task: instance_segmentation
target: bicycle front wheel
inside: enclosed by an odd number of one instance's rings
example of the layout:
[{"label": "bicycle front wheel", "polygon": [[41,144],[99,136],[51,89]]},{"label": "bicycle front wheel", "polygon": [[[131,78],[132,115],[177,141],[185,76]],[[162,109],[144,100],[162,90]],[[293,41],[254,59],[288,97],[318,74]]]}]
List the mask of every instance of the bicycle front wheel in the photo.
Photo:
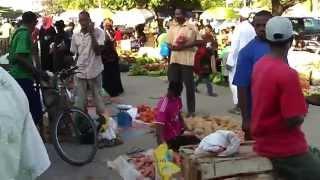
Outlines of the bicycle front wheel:
[{"label": "bicycle front wheel", "polygon": [[74,165],[79,166],[86,164],[92,161],[97,151],[97,135],[96,126],[94,122],[90,116],[86,113],[79,109],[75,108],[71,108],[62,112],[58,117],[53,126],[53,133],[52,137],[54,146],[59,155],[62,159],[70,164]]}]

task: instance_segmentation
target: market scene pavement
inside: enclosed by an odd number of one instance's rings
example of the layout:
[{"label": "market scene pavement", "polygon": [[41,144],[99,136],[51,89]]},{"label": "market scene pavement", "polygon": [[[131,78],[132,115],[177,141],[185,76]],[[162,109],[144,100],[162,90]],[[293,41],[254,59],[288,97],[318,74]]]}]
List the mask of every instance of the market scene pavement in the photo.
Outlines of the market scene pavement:
[{"label": "market scene pavement", "polygon": [[[113,160],[120,155],[125,154],[132,148],[137,147],[147,149],[156,147],[156,142],[151,130],[146,128],[147,129],[137,132],[132,131],[123,133],[122,137],[125,143],[117,147],[100,149],[97,153],[93,162],[87,165],[80,167],[71,166],[59,158],[51,144],[46,145],[52,163],[51,166],[38,180],[68,180],[72,179],[77,180],[122,180],[118,173],[108,168],[107,161]],[[125,92],[121,97],[121,103],[133,105],[147,104],[153,106],[156,104],[158,98],[164,95],[166,91],[167,85],[165,78],[127,76],[126,74],[122,74],[122,81],[124,86]],[[231,116],[240,121],[240,116],[235,116],[227,112],[233,107],[231,93],[228,87],[216,86],[214,87],[219,96],[217,97],[210,97],[206,95],[205,86],[204,84],[199,86],[201,93],[197,93],[196,98],[196,110],[197,114],[206,115],[226,115]],[[304,131],[310,144],[317,146],[320,146],[320,140],[318,127],[319,119],[317,115],[320,113],[319,107],[314,106],[310,106],[308,115],[303,126]],[[185,93],[181,96],[185,105]],[[113,104],[108,107],[115,109]],[[185,106],[184,107],[184,111],[186,111]]]}]

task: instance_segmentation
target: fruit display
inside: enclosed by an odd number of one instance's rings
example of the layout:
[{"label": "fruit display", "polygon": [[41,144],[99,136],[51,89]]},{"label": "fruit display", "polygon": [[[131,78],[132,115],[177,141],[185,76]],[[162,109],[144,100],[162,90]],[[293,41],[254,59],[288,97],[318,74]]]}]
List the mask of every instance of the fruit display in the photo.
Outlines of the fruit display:
[{"label": "fruit display", "polygon": [[145,105],[141,105],[137,107],[138,109],[138,115],[137,119],[142,121],[146,123],[150,123],[154,122],[156,113],[155,109],[154,109],[149,106]]},{"label": "fruit display", "polygon": [[243,132],[242,132],[240,123],[230,117],[224,116],[211,116],[197,117],[198,116],[190,118],[185,118],[185,122],[188,129],[193,132],[196,136],[202,139],[208,135],[218,130],[229,130],[234,132],[238,135],[239,135],[240,139],[243,139]]},{"label": "fruit display", "polygon": [[121,60],[124,61],[128,62],[129,63],[134,63],[136,62],[136,58],[138,55],[138,53],[136,52],[129,51],[125,51],[118,49],[117,50],[118,54]]},{"label": "fruit display", "polygon": [[137,169],[144,178],[149,178],[154,179],[155,177],[155,167],[153,158],[151,156],[142,154],[138,154],[130,157],[130,161],[132,162],[135,167],[136,171]]},{"label": "fruit display", "polygon": [[148,70],[143,67],[144,66],[137,64],[135,64],[131,66],[129,72],[129,76],[139,76],[146,75],[148,74]]},{"label": "fruit display", "polygon": [[130,69],[129,74],[131,76],[165,76],[167,73],[167,64],[163,63],[158,63],[146,64],[142,65],[137,63],[137,64],[132,65]]},{"label": "fruit display", "polygon": [[305,96],[320,96],[320,61],[316,61],[309,64],[304,65],[302,66],[296,67],[297,72],[298,70],[300,81],[300,85]]}]

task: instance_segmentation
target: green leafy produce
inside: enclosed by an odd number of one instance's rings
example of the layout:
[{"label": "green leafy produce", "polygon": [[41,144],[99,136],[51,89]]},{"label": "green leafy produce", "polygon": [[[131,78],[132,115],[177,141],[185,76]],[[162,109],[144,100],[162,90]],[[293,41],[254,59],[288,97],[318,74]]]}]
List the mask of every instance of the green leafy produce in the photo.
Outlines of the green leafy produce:
[{"label": "green leafy produce", "polygon": [[148,73],[148,71],[142,66],[138,64],[133,64],[135,65],[131,66],[129,73],[130,77],[131,76],[147,75]]}]

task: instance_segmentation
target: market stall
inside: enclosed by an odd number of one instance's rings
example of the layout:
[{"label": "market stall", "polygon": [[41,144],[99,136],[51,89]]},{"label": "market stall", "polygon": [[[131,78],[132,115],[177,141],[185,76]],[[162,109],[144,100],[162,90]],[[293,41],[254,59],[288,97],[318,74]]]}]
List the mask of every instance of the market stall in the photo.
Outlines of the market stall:
[{"label": "market stall", "polygon": [[[255,154],[252,150],[252,142],[245,142],[243,136],[241,129],[240,122],[230,117],[224,116],[198,116],[190,118],[185,118],[186,125],[190,131],[202,140],[198,146],[182,146],[179,152],[175,152],[168,148],[167,144],[162,144],[155,148],[146,150],[138,148],[133,149],[125,154],[120,156],[112,161],[108,161],[108,166],[119,173],[124,180],[139,179],[155,179],[160,180],[179,179],[183,178],[187,180],[216,179],[230,177],[236,177],[239,179],[254,179],[259,178],[268,179],[272,179],[272,166],[269,160]],[[152,129],[156,126],[154,125],[156,110],[152,107],[144,104],[135,107],[131,106],[127,111],[132,117],[132,121],[131,125],[134,127],[150,128]],[[223,150],[215,151],[216,146],[220,148],[224,145]],[[213,144],[208,143],[208,142],[216,142]],[[210,147],[210,150],[205,149]]]},{"label": "market stall", "polygon": [[[229,178],[234,177],[238,179],[262,179],[269,180],[273,179],[271,162],[267,159],[259,156],[252,151],[252,142],[245,142],[243,139],[243,133],[240,129],[240,123],[231,117],[217,116],[201,116],[192,118],[186,118],[186,124],[190,130],[194,132],[202,140],[200,144],[195,146],[182,146],[179,152],[175,152],[169,149],[166,144],[162,144],[155,148],[147,150],[139,149],[134,149],[126,154],[120,156],[114,160],[108,162],[108,166],[119,173],[124,180],[139,179],[161,180],[178,179],[192,180],[213,179]],[[134,127],[138,124],[142,124],[148,127],[154,128],[155,110],[146,104],[135,107],[137,113],[133,121]],[[219,137],[212,140],[218,144],[225,145],[225,150],[217,152],[214,151],[216,145],[210,146],[211,150],[207,152],[200,148],[206,148],[202,145],[207,142],[213,136]],[[223,141],[223,135],[228,135]]]},{"label": "market stall", "polygon": [[289,53],[288,60],[291,67],[297,70],[299,74],[301,87],[306,98],[309,103],[311,104],[320,106],[320,56],[316,54],[303,51],[290,51]]}]

